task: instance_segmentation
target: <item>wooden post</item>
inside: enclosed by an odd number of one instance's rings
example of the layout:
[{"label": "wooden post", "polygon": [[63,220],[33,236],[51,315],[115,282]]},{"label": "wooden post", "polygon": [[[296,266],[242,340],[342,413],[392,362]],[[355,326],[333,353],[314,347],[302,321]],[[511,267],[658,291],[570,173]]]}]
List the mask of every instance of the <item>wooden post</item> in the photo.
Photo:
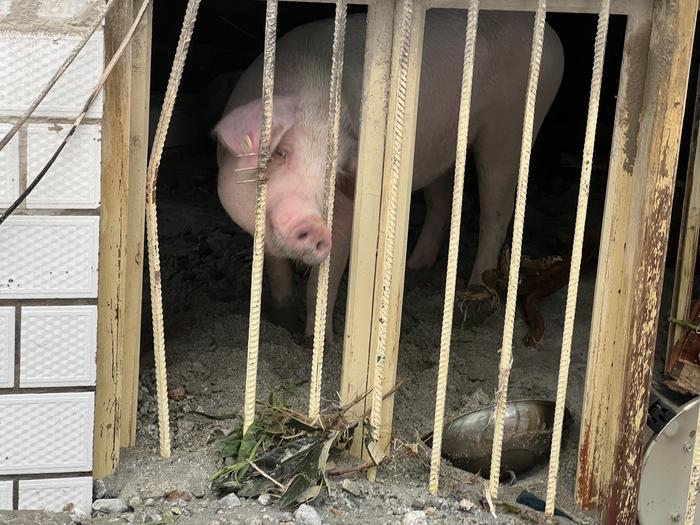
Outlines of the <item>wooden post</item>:
[{"label": "wooden post", "polygon": [[[425,17],[426,11],[424,3],[420,0],[414,0],[409,55],[408,77],[406,87],[406,108],[403,129],[404,136],[402,146],[396,234],[393,257],[393,271],[384,367],[383,393],[389,392],[394,387],[398,358],[408,233],[408,224],[411,196],[415,139],[417,124],[417,112]],[[396,96],[399,70],[400,22],[404,2],[398,1],[395,9],[392,70],[389,94],[389,107],[384,165],[384,171],[376,271],[374,279],[375,290],[374,295],[372,330],[370,342],[370,363],[374,363],[377,349],[385,249],[384,242],[389,204],[389,193],[392,147],[390,143],[393,139],[396,124],[397,104]],[[387,453],[390,445],[393,414],[394,396],[389,396],[383,401],[379,443],[380,449]],[[374,384],[374,367],[370,367],[369,384]]]},{"label": "wooden post", "polygon": [[[632,179],[625,184],[613,170],[607,200],[604,234],[596,293],[579,460],[578,495],[585,507],[597,503],[605,525],[633,525],[635,521],[647,406],[656,338],[660,298],[679,146],[698,0],[681,0],[674,2],[655,0],[645,78],[642,97],[643,103],[636,142],[620,143],[621,135],[629,134],[628,123],[618,130],[613,152],[617,162],[634,151],[634,166],[622,165],[625,171],[632,169]],[[631,94],[635,87],[628,86],[627,96]],[[632,65],[627,57],[627,69]]]},{"label": "wooden post", "polygon": [[[152,7],[151,3],[132,41],[131,48],[131,105],[128,201],[128,229],[126,242],[125,263],[126,280],[128,285],[124,299],[124,337],[123,346],[121,422],[121,447],[135,446],[139,377],[139,370],[143,268],[145,221],[145,199],[150,90]],[[133,4],[136,9],[142,0],[133,0]]]},{"label": "wooden post", "polygon": [[[388,87],[390,78],[394,9],[394,1],[379,0],[368,5],[359,145],[359,157],[356,186],[348,287],[343,359],[341,378],[341,399],[344,404],[352,402],[370,389],[370,342],[374,292],[374,276],[376,272],[382,178],[388,107]],[[361,436],[364,428],[358,428],[353,443],[352,454],[362,457],[363,451]],[[350,411],[351,417],[361,417],[370,405],[367,397],[363,402],[355,404]]]},{"label": "wooden post", "polygon": [[610,484],[612,472],[610,468],[612,444],[617,437],[618,428],[608,416],[623,394],[618,374],[624,365],[627,348],[622,319],[627,318],[627,299],[630,292],[628,269],[624,266],[630,218],[623,210],[628,210],[632,205],[633,170],[641,109],[651,24],[651,3],[647,2],[634,13],[628,16],[624,45],[610,160],[604,217],[601,232],[600,251],[591,324],[586,384],[583,406],[576,489],[576,497],[580,507],[589,508],[597,506],[599,493]]},{"label": "wooden post", "polygon": [[[700,75],[698,75],[690,148],[690,155],[686,175],[680,234],[674,280],[674,289],[671,310],[671,314],[673,318],[691,321],[689,318],[691,306],[698,245],[698,240],[700,233],[700,184],[698,180],[700,176],[700,148],[698,148],[698,135],[700,124]],[[683,328],[675,323],[669,323],[666,359],[666,368],[668,368],[670,355],[674,346],[683,333]]]},{"label": "wooden post", "polygon": [[[389,58],[398,56],[401,2],[378,2],[370,6],[367,39],[363,115],[355,209],[352,244],[341,393],[344,402],[350,401],[370,389],[374,381],[373,365],[375,361],[384,254],[383,243],[388,202],[389,167],[396,110],[395,96],[399,60]],[[399,199],[393,267],[390,320],[388,331],[383,392],[388,392],[395,382],[404,280],[409,209],[410,205],[418,95],[425,15],[425,5],[417,0],[414,5],[407,91],[407,101],[401,169]],[[379,445],[385,452],[390,445],[393,399],[391,395],[383,403]],[[369,398],[355,407],[354,415],[362,415],[371,404]],[[357,438],[352,452],[362,456],[362,442]],[[394,28],[393,34],[387,30],[387,23]]]},{"label": "wooden post", "polygon": [[[128,232],[129,170],[129,153],[131,99],[130,92],[131,49],[127,48],[106,83],[104,91],[104,113],[102,127],[102,164],[98,312],[97,365],[93,462],[93,474],[97,479],[113,472],[119,464],[121,413],[120,409],[121,395],[122,354],[124,346],[125,297],[127,292],[126,265],[125,253]],[[131,2],[121,2],[114,6],[105,21],[105,61],[109,60],[117,49],[133,21]]]}]

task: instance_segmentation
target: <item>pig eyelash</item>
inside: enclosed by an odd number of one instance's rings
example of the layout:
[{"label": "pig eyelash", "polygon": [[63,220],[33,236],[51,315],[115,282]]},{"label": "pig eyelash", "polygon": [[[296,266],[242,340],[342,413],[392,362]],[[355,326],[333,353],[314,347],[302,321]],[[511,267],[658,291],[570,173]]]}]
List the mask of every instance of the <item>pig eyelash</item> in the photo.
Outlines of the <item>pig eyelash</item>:
[{"label": "pig eyelash", "polygon": [[258,182],[260,180],[257,178],[253,179],[250,179],[238,181],[236,181],[236,184],[250,183],[254,182]]},{"label": "pig eyelash", "polygon": [[260,154],[257,152],[251,152],[249,153],[243,153],[234,155],[238,158],[241,157],[259,156],[258,155]]}]

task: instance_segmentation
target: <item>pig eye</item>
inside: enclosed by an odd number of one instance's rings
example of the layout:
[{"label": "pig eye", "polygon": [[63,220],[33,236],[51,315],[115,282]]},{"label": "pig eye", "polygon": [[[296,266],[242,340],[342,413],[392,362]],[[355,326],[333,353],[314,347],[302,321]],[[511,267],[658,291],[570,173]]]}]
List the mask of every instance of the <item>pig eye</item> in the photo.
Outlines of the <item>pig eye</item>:
[{"label": "pig eye", "polygon": [[284,162],[286,159],[286,152],[283,150],[278,148],[274,151],[273,156],[275,156],[282,160]]}]

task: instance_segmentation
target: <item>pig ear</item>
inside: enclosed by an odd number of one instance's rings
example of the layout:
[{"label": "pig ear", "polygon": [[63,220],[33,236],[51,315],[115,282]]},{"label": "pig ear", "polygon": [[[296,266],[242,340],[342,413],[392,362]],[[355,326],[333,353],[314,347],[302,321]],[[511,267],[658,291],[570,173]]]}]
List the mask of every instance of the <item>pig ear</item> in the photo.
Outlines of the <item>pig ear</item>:
[{"label": "pig ear", "polygon": [[[260,130],[262,115],[262,101],[258,99],[243,106],[239,106],[222,118],[213,131],[218,140],[235,155],[259,152],[260,144]],[[298,97],[290,96],[276,96],[273,100],[273,112],[271,150],[274,151],[284,135],[293,125],[296,108],[298,104]]]}]

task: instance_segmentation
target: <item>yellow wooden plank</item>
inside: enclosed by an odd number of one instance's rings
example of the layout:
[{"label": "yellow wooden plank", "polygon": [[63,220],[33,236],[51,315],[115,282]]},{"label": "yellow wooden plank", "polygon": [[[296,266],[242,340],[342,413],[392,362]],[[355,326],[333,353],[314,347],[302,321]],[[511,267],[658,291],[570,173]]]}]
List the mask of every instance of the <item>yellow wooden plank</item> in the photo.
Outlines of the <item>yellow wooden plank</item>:
[{"label": "yellow wooden plank", "polygon": [[[601,270],[609,269],[612,280],[598,282],[587,384],[579,464],[579,497],[584,496],[583,504],[597,503],[605,525],[633,525],[636,521],[636,510],[647,407],[656,339],[660,298],[679,146],[698,0],[672,2],[654,1],[648,59],[644,81],[633,88],[643,90],[641,112],[636,140],[615,144],[616,160],[633,154],[634,165],[623,164],[623,171],[633,170],[629,181],[618,185],[608,197],[604,243],[601,250]],[[629,120],[619,122],[618,139],[629,132]],[[613,226],[626,227],[615,231]],[[619,179],[620,171],[613,178]]]},{"label": "yellow wooden plank", "polygon": [[642,109],[642,98],[651,26],[651,9],[648,3],[645,9],[640,9],[628,18],[619,86],[610,161],[603,223],[590,334],[586,386],[583,406],[576,491],[578,503],[585,508],[596,507],[601,487],[609,485],[612,472],[607,467],[612,443],[617,437],[617,427],[607,419],[611,404],[622,397],[622,386],[617,380],[627,349],[625,336],[621,320],[625,318],[630,290],[630,270],[624,264],[630,225],[629,209],[632,205],[632,173],[635,157],[639,115]]},{"label": "yellow wooden plank", "polygon": [[[99,478],[114,472],[119,462],[121,411],[122,354],[124,346],[124,309],[127,290],[125,249],[127,244],[128,226],[130,112],[130,83],[131,51],[127,48],[106,83],[104,90],[104,111],[102,125],[102,163],[98,314],[97,366],[93,460],[93,476]],[[123,2],[114,6],[105,21],[105,57],[108,61],[119,46],[132,22],[132,2]]]},{"label": "yellow wooden plank", "polygon": [[[388,104],[388,86],[390,75],[394,9],[393,2],[381,1],[369,5],[368,10],[362,102],[357,175],[347,297],[343,360],[341,379],[341,399],[344,404],[349,403],[366,393],[369,387],[370,340],[374,291],[374,276],[376,270],[381,191]],[[349,413],[353,417],[363,416],[368,406],[368,399],[353,406]],[[360,456],[362,452],[361,438],[353,441],[353,454]],[[355,434],[359,438],[363,430],[360,426]]]},{"label": "yellow wooden plank", "polygon": [[[671,309],[671,317],[690,321],[690,311],[693,299],[692,295],[700,229],[700,173],[700,148],[698,148],[698,134],[700,126],[700,74],[697,84],[690,152],[691,157],[689,161],[686,175],[680,234],[674,280],[674,290]],[[669,329],[666,358],[666,368],[668,368],[670,355],[673,347],[683,334],[683,328],[675,323],[669,323]]]},{"label": "yellow wooden plank", "polygon": [[[122,377],[122,409],[121,447],[135,447],[139,375],[140,338],[141,328],[145,213],[146,168],[147,161],[150,85],[152,10],[151,4],[132,40],[130,149],[129,154],[128,222],[125,271],[128,285],[124,299],[124,331]],[[140,6],[141,0],[133,0],[134,7]]]}]

